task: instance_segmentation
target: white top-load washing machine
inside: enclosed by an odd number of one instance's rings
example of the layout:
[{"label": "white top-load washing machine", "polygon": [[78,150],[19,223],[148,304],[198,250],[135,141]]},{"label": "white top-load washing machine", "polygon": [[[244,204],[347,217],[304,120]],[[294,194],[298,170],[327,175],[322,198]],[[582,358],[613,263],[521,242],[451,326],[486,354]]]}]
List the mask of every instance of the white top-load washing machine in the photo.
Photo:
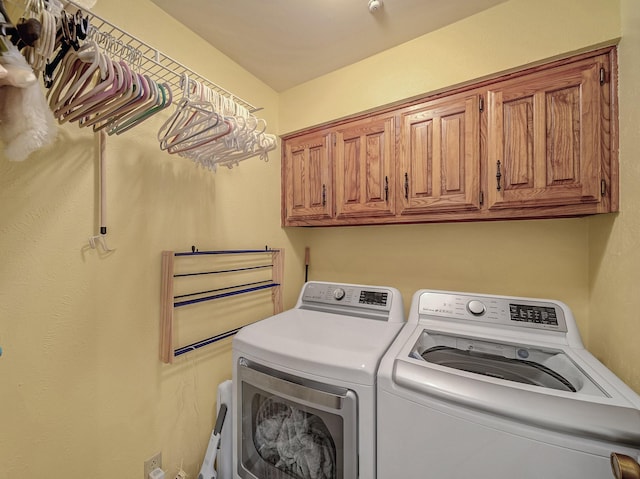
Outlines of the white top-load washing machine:
[{"label": "white top-load washing machine", "polygon": [[233,437],[234,478],[253,479],[350,479],[375,477],[375,381],[380,360],[404,323],[403,301],[397,289],[387,287],[315,282],[305,283],[294,308],[243,328],[233,340]]},{"label": "white top-load washing machine", "polygon": [[640,398],[584,348],[572,314],[567,306],[557,301],[440,291],[419,290],[414,295],[407,323],[381,362],[378,381],[378,479],[413,478],[545,479],[558,478],[602,479],[611,478],[610,453],[617,452],[637,458],[640,450]]}]

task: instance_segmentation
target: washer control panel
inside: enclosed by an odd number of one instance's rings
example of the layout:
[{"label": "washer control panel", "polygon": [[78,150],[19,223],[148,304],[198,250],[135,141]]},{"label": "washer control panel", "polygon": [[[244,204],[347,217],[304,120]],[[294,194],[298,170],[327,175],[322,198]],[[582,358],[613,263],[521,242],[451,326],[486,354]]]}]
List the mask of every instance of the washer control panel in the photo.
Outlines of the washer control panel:
[{"label": "washer control panel", "polygon": [[567,328],[563,309],[560,305],[555,303],[524,298],[470,295],[457,293],[429,291],[422,293],[419,299],[419,317],[433,316],[461,320],[472,321],[477,323],[498,324],[547,330],[566,332]]}]

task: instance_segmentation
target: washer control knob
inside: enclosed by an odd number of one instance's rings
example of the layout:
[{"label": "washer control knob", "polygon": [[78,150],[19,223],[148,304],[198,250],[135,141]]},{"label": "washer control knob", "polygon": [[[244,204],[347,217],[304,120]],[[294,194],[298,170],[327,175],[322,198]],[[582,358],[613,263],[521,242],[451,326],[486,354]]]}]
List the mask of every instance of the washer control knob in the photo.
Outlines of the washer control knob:
[{"label": "washer control knob", "polygon": [[484,305],[481,301],[475,300],[471,300],[467,305],[467,310],[468,308],[469,312],[475,316],[479,316],[483,315],[486,311],[486,309]]},{"label": "washer control knob", "polygon": [[334,299],[338,301],[342,300],[345,296],[345,292],[344,289],[340,288],[338,288],[333,291],[333,295]]}]

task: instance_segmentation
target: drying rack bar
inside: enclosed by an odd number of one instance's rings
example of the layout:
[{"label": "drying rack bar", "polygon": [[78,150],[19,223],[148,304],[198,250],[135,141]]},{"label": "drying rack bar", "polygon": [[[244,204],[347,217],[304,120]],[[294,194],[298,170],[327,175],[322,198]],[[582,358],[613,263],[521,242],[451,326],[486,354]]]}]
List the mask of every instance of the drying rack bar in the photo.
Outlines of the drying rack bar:
[{"label": "drying rack bar", "polygon": [[281,285],[277,283],[271,283],[263,285],[224,293],[215,295],[199,298],[174,303],[174,308],[179,307],[190,305],[213,300],[249,293],[270,288],[278,287]]},{"label": "drying rack bar", "polygon": [[177,357],[181,355],[198,349],[209,345],[232,336],[236,334],[241,328],[237,328],[220,334],[189,345],[178,348],[174,350],[174,357]]},{"label": "drying rack bar", "polygon": [[183,278],[189,276],[200,276],[210,274],[235,273],[242,271],[250,271],[258,269],[272,268],[270,264],[266,264],[262,266],[252,266],[245,268],[221,269],[214,271],[202,271],[198,273],[188,273],[178,274],[174,275],[174,278]]},{"label": "drying rack bar", "polygon": [[69,4],[81,11],[90,21],[89,38],[93,38],[106,52],[127,62],[140,73],[149,75],[155,79],[168,84],[176,91],[182,91],[182,79],[185,74],[189,79],[195,80],[226,97],[232,99],[236,103],[243,106],[253,113],[260,109],[218,85],[210,81],[203,76],[130,34],[71,0],[65,0],[64,4]]},{"label": "drying rack bar", "polygon": [[[269,281],[258,281],[256,282],[246,283],[244,284],[220,288],[213,289],[186,294],[174,296],[174,299],[178,299],[187,297],[198,296],[203,294],[207,294],[216,292],[229,290],[237,288],[253,286],[266,283]],[[175,307],[175,302],[174,305]]]},{"label": "drying rack bar", "polygon": [[263,249],[249,249],[227,250],[196,251],[186,252],[176,252],[174,256],[182,256],[205,255],[222,255],[245,254],[256,254],[273,253],[280,250],[274,249],[270,249],[267,248]]},{"label": "drying rack bar", "polygon": [[235,272],[247,271],[261,269],[270,268],[273,266],[270,264],[266,265],[247,267],[230,269],[222,270],[210,271],[193,273],[189,273],[177,274],[173,277],[184,277],[206,275],[217,274],[221,274]]},{"label": "drying rack bar", "polygon": [[[284,271],[284,249],[244,250],[197,251],[194,246],[191,252],[184,252],[162,251],[162,258],[161,325],[161,337],[160,352],[161,360],[166,363],[172,363],[174,358],[186,353],[214,343],[231,336],[241,329],[240,327],[195,342],[186,346],[174,347],[174,313],[177,308],[190,305],[209,302],[225,298],[272,289],[271,298],[273,305],[273,314],[283,311],[282,290]],[[174,296],[174,281],[182,279],[188,276],[196,276],[206,274],[234,273],[264,268],[271,268],[271,279],[240,284],[236,284],[204,291],[192,292]],[[175,274],[175,261],[189,257],[203,257],[209,255],[256,255],[261,254],[271,258],[271,263],[267,265],[259,265],[250,267],[228,268],[222,270],[199,272]],[[193,298],[180,301],[175,301],[182,298]]]}]

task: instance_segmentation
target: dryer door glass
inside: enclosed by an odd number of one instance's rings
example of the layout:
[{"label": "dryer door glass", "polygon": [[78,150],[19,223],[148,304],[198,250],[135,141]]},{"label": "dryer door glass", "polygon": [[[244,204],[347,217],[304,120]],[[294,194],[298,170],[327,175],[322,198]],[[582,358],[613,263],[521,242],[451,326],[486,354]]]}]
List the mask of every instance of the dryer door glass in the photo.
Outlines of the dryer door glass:
[{"label": "dryer door glass", "polygon": [[237,435],[239,456],[238,471],[240,477],[248,479],[342,479],[355,476],[357,471],[356,412],[356,397],[353,391],[322,384],[291,376],[254,364],[238,366],[238,377],[241,382],[241,433]]}]

